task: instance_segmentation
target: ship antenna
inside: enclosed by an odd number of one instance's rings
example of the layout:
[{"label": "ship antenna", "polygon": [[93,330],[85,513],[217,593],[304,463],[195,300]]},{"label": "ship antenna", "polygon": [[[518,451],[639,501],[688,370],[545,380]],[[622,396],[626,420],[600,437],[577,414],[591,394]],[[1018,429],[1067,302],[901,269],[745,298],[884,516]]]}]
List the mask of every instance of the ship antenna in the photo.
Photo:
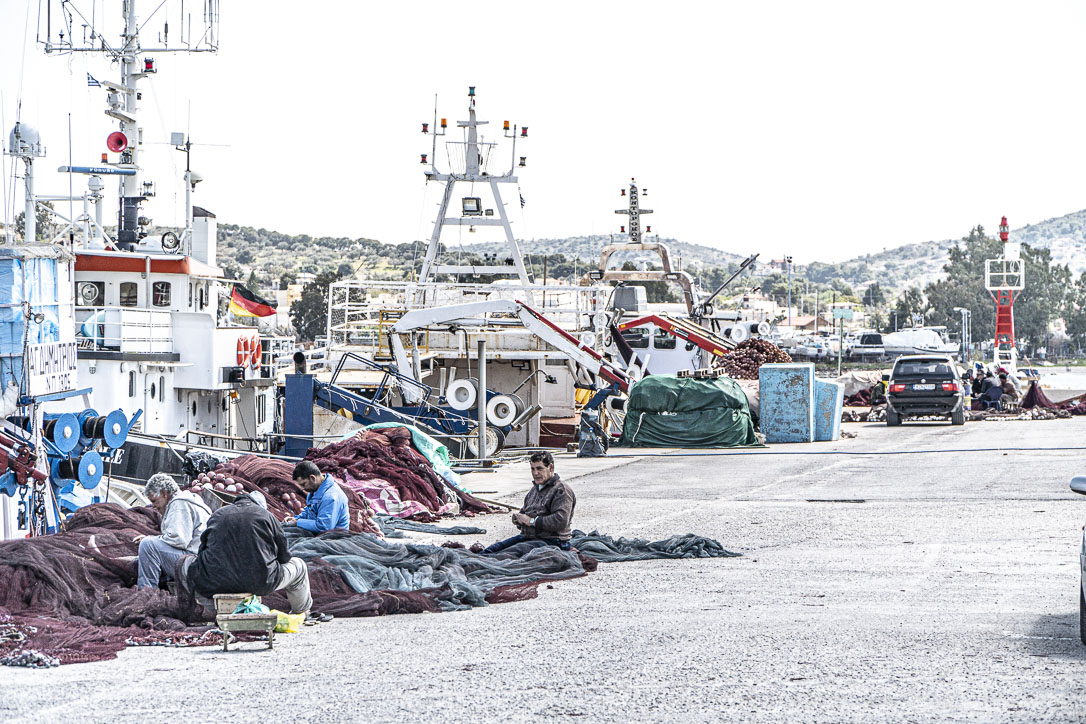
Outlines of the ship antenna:
[{"label": "ship antenna", "polygon": [[[438,94],[435,92],[434,113],[434,118],[432,128],[435,130],[432,138],[432,150],[430,158],[432,168],[436,163],[436,150],[437,128],[438,102]],[[431,177],[427,176],[427,184],[429,181]]]}]

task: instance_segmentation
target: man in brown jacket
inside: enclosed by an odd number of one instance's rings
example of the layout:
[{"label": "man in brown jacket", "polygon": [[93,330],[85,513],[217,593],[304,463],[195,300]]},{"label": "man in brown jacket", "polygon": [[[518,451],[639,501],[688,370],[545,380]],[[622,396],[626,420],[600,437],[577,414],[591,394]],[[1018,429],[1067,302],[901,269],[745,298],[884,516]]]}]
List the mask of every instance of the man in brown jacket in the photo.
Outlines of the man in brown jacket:
[{"label": "man in brown jacket", "polygon": [[517,543],[537,541],[566,550],[570,550],[571,523],[576,501],[573,491],[555,474],[553,457],[548,452],[537,452],[530,457],[530,464],[534,484],[527,494],[521,510],[512,515],[513,522],[520,530],[519,534],[493,544],[481,552],[485,554],[497,553]]}]

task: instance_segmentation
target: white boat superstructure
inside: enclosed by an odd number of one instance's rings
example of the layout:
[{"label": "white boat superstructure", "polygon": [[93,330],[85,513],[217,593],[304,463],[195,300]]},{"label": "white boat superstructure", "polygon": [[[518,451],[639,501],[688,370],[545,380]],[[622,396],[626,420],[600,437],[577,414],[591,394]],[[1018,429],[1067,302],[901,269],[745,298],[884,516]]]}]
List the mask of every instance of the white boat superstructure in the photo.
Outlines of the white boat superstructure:
[{"label": "white boat superstructure", "polygon": [[[447,137],[448,121],[444,118],[423,124],[423,132],[433,137],[431,153],[422,155],[426,183],[442,184],[442,196],[416,282],[390,282],[351,279],[333,283],[329,289],[327,367],[338,370],[337,385],[361,390],[378,386],[382,375],[357,362],[357,358],[392,364],[388,336],[393,324],[404,315],[417,310],[479,302],[504,300],[524,302],[592,349],[604,338],[609,318],[603,311],[611,289],[594,285],[537,284],[524,260],[501,190],[519,184],[515,171],[526,166],[526,157],[518,154],[517,145],[527,139],[527,128],[505,121],[493,140],[481,133],[488,122],[477,117],[475,87],[469,88],[467,118],[454,124],[464,132],[461,140]],[[527,408],[539,405],[543,416],[567,417],[575,411],[575,385],[586,377],[569,359],[511,317],[485,314],[483,319],[469,326],[438,324],[412,331],[409,351],[417,378],[442,398],[452,382],[479,376],[478,341],[486,342],[486,386],[492,390],[517,390]],[[483,264],[443,263],[441,257],[444,232],[499,230],[505,245],[504,264],[495,258]],[[535,445],[539,442],[540,418],[535,417],[505,440],[508,445]],[[342,429],[342,422],[318,413],[317,432]],[[438,170],[438,156],[450,159],[449,171]],[[445,145],[443,155],[438,153],[438,141]],[[511,149],[507,158],[501,150],[505,145]]]},{"label": "white boat superstructure", "polygon": [[[46,53],[98,55],[120,70],[116,80],[96,80],[105,101],[105,115],[117,125],[102,133],[106,152],[91,165],[61,166],[65,185],[85,183],[86,191],[76,197],[45,196],[35,191],[35,160],[44,156],[44,148],[32,129],[17,123],[8,152],[24,164],[28,219],[25,246],[61,249],[65,254],[57,273],[58,295],[66,300],[59,338],[78,342],[78,384],[90,388],[90,404],[100,410],[121,409],[136,419],[135,430],[169,439],[251,449],[255,440],[267,442],[274,430],[277,413],[274,369],[277,355],[292,351],[294,341],[262,330],[250,321],[223,311],[234,281],[225,278],[216,256],[216,216],[191,203],[199,178],[188,163],[193,145],[184,133],[170,133],[169,143],[185,154],[185,228],[151,237],[151,220],[142,214],[142,203],[155,195],[155,183],[145,178],[140,156],[146,141],[140,118],[146,84],[158,73],[156,56],[167,53],[214,52],[218,46],[218,2],[205,3],[200,32],[173,44],[161,31],[155,47],[143,47],[139,32],[149,18],[138,18],[135,0],[124,0],[121,38],[114,44],[90,17],[89,41],[80,46],[76,39],[50,28],[42,28]],[[36,244],[33,220],[41,202],[57,198],[82,205],[82,213],[70,219],[57,214],[66,225],[47,245]],[[110,234],[104,224],[110,180],[117,183],[116,230]],[[122,455],[120,469],[137,478],[154,465],[127,465]],[[63,411],[82,406],[80,399],[51,402],[48,409]]]}]

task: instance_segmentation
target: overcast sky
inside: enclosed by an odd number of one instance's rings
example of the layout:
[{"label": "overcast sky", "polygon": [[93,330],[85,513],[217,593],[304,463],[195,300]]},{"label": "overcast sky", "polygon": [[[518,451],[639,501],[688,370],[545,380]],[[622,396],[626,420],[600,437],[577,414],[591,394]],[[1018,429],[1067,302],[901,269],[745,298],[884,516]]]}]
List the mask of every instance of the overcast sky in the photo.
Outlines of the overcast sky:
[{"label": "overcast sky", "polygon": [[[169,132],[190,127],[193,141],[217,144],[194,151],[194,166],[204,177],[195,201],[230,222],[287,232],[407,241],[429,237],[440,189],[425,184],[418,155],[431,150],[419,124],[432,121],[436,93],[439,117],[466,119],[467,86],[477,86],[479,114],[497,134],[504,119],[531,129],[516,154],[527,156],[527,168],[518,170],[526,206],[521,211],[514,188],[506,198],[517,236],[524,239],[618,232],[619,191],[633,176],[649,190],[652,232],[741,254],[834,261],[911,242],[961,237],[978,222],[993,231],[1004,213],[1014,228],[1086,208],[1085,4],[1080,2],[680,2],[287,3],[221,2],[221,51],[207,56],[160,55],[158,76],[146,82],[142,113],[145,142],[167,141]],[[0,87],[5,138],[22,99],[22,120],[39,128],[50,152],[37,177],[40,192],[67,192],[68,179],[54,170],[68,161],[68,114],[75,163],[96,163],[114,123],[103,115],[104,90],[86,87],[86,73],[117,81],[118,71],[99,56],[46,56],[33,44],[39,0],[0,0]],[[181,153],[149,144],[143,165],[160,190],[149,210],[157,224],[182,224]],[[453,229],[442,238],[451,246],[494,238]],[[145,25],[144,46],[153,45],[163,15]],[[141,21],[159,4],[148,0],[139,4]],[[170,0],[160,12],[176,16],[180,3]],[[74,2],[89,16],[90,2]]]}]

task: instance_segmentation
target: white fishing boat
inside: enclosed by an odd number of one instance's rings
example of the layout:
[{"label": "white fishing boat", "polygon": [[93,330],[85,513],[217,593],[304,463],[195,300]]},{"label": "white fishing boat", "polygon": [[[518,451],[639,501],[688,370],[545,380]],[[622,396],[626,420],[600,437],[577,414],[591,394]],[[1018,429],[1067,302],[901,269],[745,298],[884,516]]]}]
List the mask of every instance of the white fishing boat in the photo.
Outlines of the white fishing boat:
[{"label": "white fishing boat", "polygon": [[[57,178],[42,175],[47,146],[32,127],[17,120],[5,151],[15,160],[8,168],[22,171],[25,200],[25,240],[7,239],[7,271],[16,282],[3,288],[0,302],[13,313],[3,355],[12,362],[5,371],[5,419],[18,412],[11,403],[28,394],[22,366],[27,344],[72,344],[77,362],[53,395],[35,397],[39,416],[121,410],[133,436],[109,456],[112,478],[138,483],[157,470],[172,467],[187,442],[249,449],[267,444],[276,422],[274,357],[293,348],[293,341],[263,332],[256,326],[221,310],[234,284],[217,264],[215,213],[193,205],[192,196],[200,179],[189,164],[193,143],[181,132],[164,139],[185,155],[183,228],[151,236],[152,221],[141,210],[145,201],[155,195],[156,184],[142,164],[141,151],[148,141],[140,120],[145,87],[158,75],[157,56],[172,53],[215,52],[218,46],[218,2],[207,2],[200,33],[170,44],[167,29],[152,43],[141,42],[141,30],[160,11],[157,22],[168,23],[163,6],[139,19],[135,0],[119,3],[122,16],[120,37],[111,39],[97,24],[105,14],[89,12],[83,41],[47,20],[72,3],[61,3],[44,15],[38,35],[44,52],[59,58],[79,54],[101,61],[93,76],[105,106],[101,158],[61,166]],[[69,216],[51,209],[62,229],[51,237],[39,242],[35,219],[47,200],[76,211]],[[52,185],[76,189],[74,194],[46,194],[39,189]],[[115,212],[116,231],[108,230],[103,219]],[[32,434],[39,435],[41,421],[29,421]],[[118,71],[115,80],[106,80],[110,66]],[[115,182],[115,195],[106,191]]]},{"label": "white fishing boat", "polygon": [[946,328],[941,326],[909,328],[881,335],[884,352],[887,357],[896,357],[901,355],[922,354],[941,354],[956,355],[959,351],[959,345],[947,341],[945,337]]}]

